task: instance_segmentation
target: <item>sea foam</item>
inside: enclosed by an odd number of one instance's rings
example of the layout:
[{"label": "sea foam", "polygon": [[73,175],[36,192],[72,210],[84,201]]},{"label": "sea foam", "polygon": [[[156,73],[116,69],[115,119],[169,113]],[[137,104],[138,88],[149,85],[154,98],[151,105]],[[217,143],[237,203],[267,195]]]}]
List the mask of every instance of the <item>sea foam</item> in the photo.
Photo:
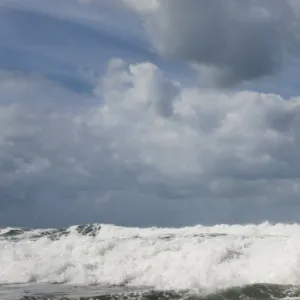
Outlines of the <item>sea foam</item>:
[{"label": "sea foam", "polygon": [[197,289],[216,289],[260,283],[289,284],[300,285],[300,226],[296,224],[292,225],[279,224],[275,225],[265,223],[260,225],[221,225],[210,227],[199,226],[182,228],[127,228],[110,225],[96,224],[81,226],[75,226],[65,229],[34,230],[19,228],[6,228],[0,229],[0,284],[31,283],[61,283],[75,285],[92,285],[96,284],[107,285],[141,286],[164,290]]}]

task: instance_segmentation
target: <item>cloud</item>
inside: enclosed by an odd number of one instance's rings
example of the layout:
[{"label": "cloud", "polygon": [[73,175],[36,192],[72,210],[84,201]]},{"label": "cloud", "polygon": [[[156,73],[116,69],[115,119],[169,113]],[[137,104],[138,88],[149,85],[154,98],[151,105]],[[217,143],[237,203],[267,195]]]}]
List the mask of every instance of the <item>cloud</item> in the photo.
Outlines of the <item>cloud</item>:
[{"label": "cloud", "polygon": [[[91,222],[115,223],[125,225],[184,225],[196,223],[214,223],[255,222],[267,219],[275,221],[299,221],[298,197],[299,193],[299,97],[287,98],[274,94],[245,91],[221,91],[201,89],[194,78],[179,65],[160,58],[152,52],[132,11],[124,8],[119,0],[95,1],[54,0],[43,4],[38,0],[13,0],[0,5],[0,83],[0,225],[14,225],[46,227]],[[232,1],[216,1],[176,1],[126,0],[126,4],[142,17],[148,34],[161,54],[187,62],[193,67],[220,84],[226,84],[263,76],[279,68],[284,58],[283,52],[289,50],[297,52],[295,37],[297,30],[298,1]],[[271,78],[260,82],[259,90],[284,92],[294,86],[297,94],[297,65],[289,56],[289,73],[282,73],[275,83]],[[110,61],[106,70],[106,62],[111,56],[122,57]],[[207,51],[216,43],[221,45],[213,51]]]},{"label": "cloud", "polygon": [[150,12],[151,12],[159,8],[160,4],[159,0],[123,0],[124,3],[128,6],[141,12],[141,13]]},{"label": "cloud", "polygon": [[[96,127],[108,128],[110,135],[121,134],[114,139],[118,142],[123,136],[133,148],[130,152],[138,150],[134,157],[140,159],[140,163],[149,163],[161,172],[170,176],[177,174],[180,178],[190,174],[198,175],[207,174],[222,176],[226,169],[226,177],[235,177],[237,172],[246,177],[251,177],[253,172],[258,174],[254,177],[265,179],[269,168],[273,169],[279,161],[269,152],[276,145],[277,150],[281,144],[287,151],[288,145],[292,147],[296,137],[297,119],[299,112],[299,99],[287,101],[276,95],[261,94],[247,91],[235,93],[222,94],[214,91],[206,92],[193,87],[181,87],[178,83],[166,80],[160,70],[151,63],[146,63],[126,66],[113,63],[101,85],[101,91],[105,90],[104,95],[105,104],[100,110],[92,111],[88,118],[92,131]],[[167,115],[160,109],[168,104]],[[231,161],[235,161],[234,165],[223,167]],[[99,125],[93,120],[102,120]],[[258,171],[254,166],[257,165],[262,169]],[[134,125],[127,121],[135,120]]]},{"label": "cloud", "polygon": [[226,1],[218,0],[211,1],[201,0],[160,0],[148,2],[129,0],[122,0],[125,4],[139,13],[143,20],[147,31],[153,43],[159,52],[164,56],[185,61],[192,64],[211,68],[218,71],[209,74],[218,85],[228,85],[242,81],[257,79],[273,73],[279,70],[286,53],[299,53],[298,41],[299,31],[299,6],[297,1],[268,0],[264,1],[252,0],[230,0]]},{"label": "cloud", "polygon": [[0,224],[35,226],[61,226],[74,223],[95,222],[106,222],[127,225],[178,225],[196,223],[205,223],[261,221],[265,219],[286,221],[299,220],[299,209],[297,205],[300,186],[299,126],[300,98],[284,99],[277,95],[245,91],[241,92],[223,92],[202,90],[197,87],[176,82],[157,66],[148,62],[130,64],[121,59],[114,59],[109,64],[105,75],[98,78],[94,84],[93,95],[85,95],[85,101],[79,101],[83,96],[41,77],[2,72],[0,84],[0,190],[2,196],[0,202]]}]

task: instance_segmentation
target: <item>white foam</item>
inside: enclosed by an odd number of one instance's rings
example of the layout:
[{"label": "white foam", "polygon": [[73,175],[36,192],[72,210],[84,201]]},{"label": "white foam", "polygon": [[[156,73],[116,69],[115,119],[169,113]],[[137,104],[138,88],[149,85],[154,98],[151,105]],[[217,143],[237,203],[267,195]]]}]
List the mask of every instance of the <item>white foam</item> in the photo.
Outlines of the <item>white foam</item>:
[{"label": "white foam", "polygon": [[[15,241],[0,240],[0,283],[18,283],[39,282],[48,283],[55,282],[84,285],[95,284],[125,284],[133,286],[152,286],[158,289],[216,288],[257,283],[300,284],[300,226],[296,224],[292,225],[279,224],[275,226],[265,223],[260,225],[234,226],[221,225],[212,227],[197,226],[177,229],[141,228],[126,228],[107,225],[103,225],[96,237],[84,236],[75,231],[74,227],[70,228],[71,234],[54,241],[47,238],[40,238],[34,241],[27,238]],[[168,239],[162,238],[173,236]]]}]

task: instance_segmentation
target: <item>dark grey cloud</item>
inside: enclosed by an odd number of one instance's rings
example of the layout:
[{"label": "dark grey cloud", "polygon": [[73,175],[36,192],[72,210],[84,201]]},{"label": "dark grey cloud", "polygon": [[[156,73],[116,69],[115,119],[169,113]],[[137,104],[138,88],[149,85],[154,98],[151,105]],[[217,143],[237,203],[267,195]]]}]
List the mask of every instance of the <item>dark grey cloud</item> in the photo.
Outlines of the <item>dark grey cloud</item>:
[{"label": "dark grey cloud", "polygon": [[154,44],[161,54],[174,59],[183,60],[187,62],[214,68],[216,72],[213,72],[213,80],[222,85],[226,85],[242,81],[256,79],[271,74],[280,68],[285,53],[292,52],[297,41],[299,22],[298,12],[295,8],[295,3],[289,1],[273,0],[260,1],[256,0],[214,0],[210,1],[202,0],[159,0],[153,3],[152,7],[147,6],[143,7],[138,1],[122,0],[139,11],[144,19],[147,30]]}]

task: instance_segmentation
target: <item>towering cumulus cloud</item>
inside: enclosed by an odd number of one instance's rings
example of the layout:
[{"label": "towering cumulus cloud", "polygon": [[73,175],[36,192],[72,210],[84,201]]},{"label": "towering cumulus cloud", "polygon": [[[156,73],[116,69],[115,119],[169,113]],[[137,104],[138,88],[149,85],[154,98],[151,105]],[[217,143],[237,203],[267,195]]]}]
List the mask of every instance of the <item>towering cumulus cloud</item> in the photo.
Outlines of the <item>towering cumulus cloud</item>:
[{"label": "towering cumulus cloud", "polygon": [[171,58],[180,59],[196,65],[205,66],[207,70],[214,70],[214,80],[219,84],[226,85],[237,82],[259,78],[272,73],[280,67],[284,54],[295,49],[298,29],[295,25],[298,17],[297,10],[299,6],[296,1],[268,0],[215,0],[211,1],[203,0],[165,0],[147,1],[122,0],[128,5],[139,13],[143,17],[148,32],[155,46],[161,54]]}]

